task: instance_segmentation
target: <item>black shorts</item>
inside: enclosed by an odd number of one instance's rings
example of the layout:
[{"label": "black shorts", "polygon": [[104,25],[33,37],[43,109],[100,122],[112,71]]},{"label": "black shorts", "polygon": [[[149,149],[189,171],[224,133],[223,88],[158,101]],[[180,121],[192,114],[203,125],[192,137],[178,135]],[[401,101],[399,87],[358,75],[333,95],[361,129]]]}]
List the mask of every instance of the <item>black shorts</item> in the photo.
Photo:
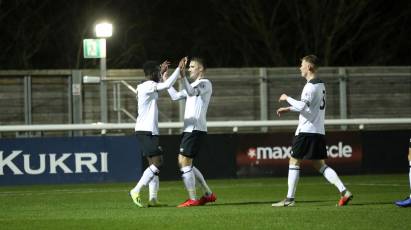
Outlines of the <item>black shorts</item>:
[{"label": "black shorts", "polygon": [[152,133],[147,131],[136,131],[135,133],[136,135],[142,156],[149,157],[157,156],[158,155],[162,155],[163,153],[161,146],[159,144],[159,136],[157,135],[152,135]]},{"label": "black shorts", "polygon": [[180,154],[190,158],[194,158],[206,144],[206,140],[207,132],[195,130],[191,131],[193,132],[183,132],[180,147]]},{"label": "black shorts", "polygon": [[318,160],[327,158],[325,135],[314,133],[300,133],[294,138],[292,148],[292,152],[291,156],[294,158],[299,159]]}]

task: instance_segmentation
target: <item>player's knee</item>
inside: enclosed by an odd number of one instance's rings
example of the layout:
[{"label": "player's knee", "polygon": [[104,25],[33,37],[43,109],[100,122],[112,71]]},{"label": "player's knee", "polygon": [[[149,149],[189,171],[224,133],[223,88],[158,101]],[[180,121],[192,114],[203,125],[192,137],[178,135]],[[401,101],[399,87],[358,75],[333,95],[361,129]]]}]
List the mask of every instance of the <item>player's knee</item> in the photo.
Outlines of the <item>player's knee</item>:
[{"label": "player's knee", "polygon": [[296,159],[297,158],[290,157],[289,161],[289,165],[298,166],[300,166],[300,160]]},{"label": "player's knee", "polygon": [[149,159],[149,163],[155,166],[159,169],[161,168],[163,164],[163,160],[162,156],[154,156],[156,157],[151,157],[153,158]]},{"label": "player's knee", "polygon": [[183,177],[184,177],[185,174],[192,171],[193,169],[194,168],[190,165],[191,166],[185,166],[180,168],[180,172]]},{"label": "player's knee", "polygon": [[323,165],[320,165],[316,167],[315,168],[322,174],[324,174],[324,171],[329,167],[325,164],[321,164]]},{"label": "player's knee", "polygon": [[184,154],[180,154],[178,158],[178,163],[181,169],[182,168],[187,166],[191,166],[192,164],[192,159],[188,157],[183,155]]},{"label": "player's knee", "polygon": [[327,166],[324,161],[325,160],[313,160],[312,163],[313,167],[318,171],[321,173],[324,171]]}]

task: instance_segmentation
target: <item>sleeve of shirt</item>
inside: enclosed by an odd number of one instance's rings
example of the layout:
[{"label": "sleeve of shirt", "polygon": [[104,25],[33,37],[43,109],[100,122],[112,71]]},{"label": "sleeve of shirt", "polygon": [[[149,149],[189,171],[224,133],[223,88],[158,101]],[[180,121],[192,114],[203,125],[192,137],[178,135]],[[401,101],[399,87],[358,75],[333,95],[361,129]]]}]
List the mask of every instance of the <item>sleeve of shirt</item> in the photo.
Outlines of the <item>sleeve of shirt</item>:
[{"label": "sleeve of shirt", "polygon": [[172,75],[165,81],[160,83],[157,83],[155,91],[161,91],[169,88],[174,84],[180,73],[180,68],[176,68]]},{"label": "sleeve of shirt", "polygon": [[210,91],[211,89],[211,84],[208,80],[206,81],[202,81],[197,85],[193,87],[189,83],[187,79],[185,78],[183,82],[183,85],[186,90],[187,94],[190,96],[198,96],[206,93]]},{"label": "sleeve of shirt", "polygon": [[146,81],[146,82],[142,84],[137,87],[137,92],[139,92],[143,94],[151,94],[156,92],[157,85],[158,84],[153,81]]},{"label": "sleeve of shirt", "polygon": [[309,84],[303,91],[301,98],[301,101],[305,103],[309,108],[311,103],[312,103],[314,92],[314,88]]},{"label": "sleeve of shirt", "polygon": [[287,102],[291,105],[290,108],[290,110],[295,112],[299,112],[303,111],[306,107],[309,107],[312,100],[312,92],[311,87],[305,87],[303,90],[302,96],[301,97],[301,101],[296,100],[291,97],[289,97],[287,98]]},{"label": "sleeve of shirt", "polygon": [[186,90],[179,91],[181,92],[176,91],[174,87],[171,87],[167,90],[172,100],[179,100],[183,99],[187,97],[187,95],[185,91]]}]

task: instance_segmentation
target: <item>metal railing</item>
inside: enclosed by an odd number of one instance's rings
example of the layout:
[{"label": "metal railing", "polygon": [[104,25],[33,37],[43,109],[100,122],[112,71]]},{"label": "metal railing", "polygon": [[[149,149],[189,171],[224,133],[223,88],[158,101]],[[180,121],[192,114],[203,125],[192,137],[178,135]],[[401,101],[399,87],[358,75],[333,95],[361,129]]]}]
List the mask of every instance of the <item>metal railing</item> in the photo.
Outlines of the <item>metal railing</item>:
[{"label": "metal railing", "polygon": [[[135,123],[96,123],[94,124],[53,124],[31,125],[12,125],[0,126],[0,132],[20,132],[43,131],[59,131],[100,130],[105,132],[105,130],[134,129]],[[291,126],[296,126],[299,122],[296,120],[269,120],[265,121],[211,121],[207,122],[207,128],[233,128],[234,131],[239,128],[244,127],[268,127]],[[364,125],[399,124],[411,124],[411,118],[387,118],[383,119],[331,119],[325,120],[325,125],[358,125],[361,130]],[[183,122],[159,122],[159,129],[179,128],[183,128]]]},{"label": "metal railing", "polygon": [[[398,111],[399,118],[409,117],[411,93],[407,87],[411,86],[411,66],[404,67],[327,67],[321,68],[320,75],[333,81],[330,85],[330,105],[327,117],[350,121],[356,121],[364,119],[346,119],[356,117],[371,117],[380,111],[375,117],[384,118],[397,117],[392,111]],[[99,70],[81,70],[0,70],[0,80],[4,77],[6,83],[13,87],[2,87],[0,93],[14,96],[12,100],[20,99],[15,104],[6,98],[2,102],[3,114],[15,114],[2,120],[3,124],[16,124],[49,123],[48,112],[38,116],[39,103],[43,110],[47,107],[41,104],[46,104],[54,98],[46,97],[39,98],[39,86],[43,87],[44,82],[38,82],[37,77],[63,77],[68,80],[62,81],[60,89],[66,93],[55,96],[64,103],[56,111],[58,116],[54,123],[63,123],[67,120],[68,125],[73,124],[82,128],[83,123],[88,123],[101,121],[97,114],[106,109],[95,106],[100,98],[95,96],[100,91],[93,85],[85,85],[83,76],[99,76]],[[267,121],[275,110],[273,105],[279,93],[278,87],[286,88],[288,92],[298,96],[299,86],[295,92],[289,92],[291,84],[289,80],[299,76],[298,68],[221,68],[215,69],[209,68],[206,76],[212,80],[215,87],[215,94],[213,98],[218,103],[210,104],[208,120],[230,120],[235,119],[248,121],[238,121],[238,125],[230,125],[233,121],[222,121],[222,127],[253,127],[244,125],[251,124],[255,127],[262,127],[261,131],[270,126],[287,126],[287,121]],[[135,90],[133,85],[144,78],[142,70],[129,69],[127,70],[108,70],[106,81],[113,90],[112,96],[108,95],[108,99],[113,100],[113,110],[109,111],[109,123],[117,122],[120,127],[127,122],[135,119]],[[381,90],[369,94],[377,99],[384,91],[395,87],[383,88],[386,84],[395,84],[403,87],[398,91],[402,96],[401,100],[388,98],[383,108],[378,105],[364,112],[358,108],[367,108],[371,103],[364,105],[357,102],[363,99],[355,99],[368,97],[367,91],[371,89],[365,85],[361,95],[357,88],[353,95],[352,82],[361,79],[366,82],[372,76],[372,82],[382,82]],[[177,124],[173,128],[182,128],[178,125],[182,121],[184,108],[182,101],[180,101],[179,107],[163,104],[166,109],[160,110],[160,118],[164,121],[177,121],[160,123],[160,127],[164,124]],[[238,93],[249,92],[242,95],[234,95],[230,93],[232,84],[244,89]],[[10,105],[23,107],[11,112],[7,109]],[[213,127],[217,123],[209,122],[209,127]],[[247,111],[247,115],[242,114],[236,111]],[[342,129],[349,124],[340,123]],[[293,86],[297,86],[298,82],[293,80]],[[33,84],[38,87],[32,89]],[[291,119],[290,115],[284,119]],[[133,123],[127,127],[132,128]],[[15,81],[9,79],[20,79]],[[383,100],[375,100],[379,102]]]}]

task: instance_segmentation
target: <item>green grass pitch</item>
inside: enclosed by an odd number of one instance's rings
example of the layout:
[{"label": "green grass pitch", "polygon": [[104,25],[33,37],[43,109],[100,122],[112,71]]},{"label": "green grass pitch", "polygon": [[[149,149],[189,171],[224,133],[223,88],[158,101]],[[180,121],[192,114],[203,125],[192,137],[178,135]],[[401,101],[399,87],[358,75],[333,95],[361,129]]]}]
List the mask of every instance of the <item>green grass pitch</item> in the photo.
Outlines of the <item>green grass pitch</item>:
[{"label": "green grass pitch", "polygon": [[[136,208],[127,193],[135,183],[25,186],[0,187],[0,229],[154,229],[306,229],[411,229],[411,208],[400,208],[393,205],[393,201],[406,197],[410,193],[408,175],[404,175],[379,175],[341,176],[344,182],[354,195],[352,203],[345,207],[336,207],[339,196],[336,188],[328,183],[322,176],[308,177],[301,176],[297,190],[295,207],[281,208],[272,208],[271,203],[284,198],[287,188],[287,178],[269,178],[218,180],[208,180],[209,185],[218,196],[217,202],[206,206],[187,208],[174,207],[186,199],[186,192],[181,181],[169,181],[160,183],[159,200],[169,206],[158,208]],[[142,191],[144,200],[147,200],[148,189]]]}]

